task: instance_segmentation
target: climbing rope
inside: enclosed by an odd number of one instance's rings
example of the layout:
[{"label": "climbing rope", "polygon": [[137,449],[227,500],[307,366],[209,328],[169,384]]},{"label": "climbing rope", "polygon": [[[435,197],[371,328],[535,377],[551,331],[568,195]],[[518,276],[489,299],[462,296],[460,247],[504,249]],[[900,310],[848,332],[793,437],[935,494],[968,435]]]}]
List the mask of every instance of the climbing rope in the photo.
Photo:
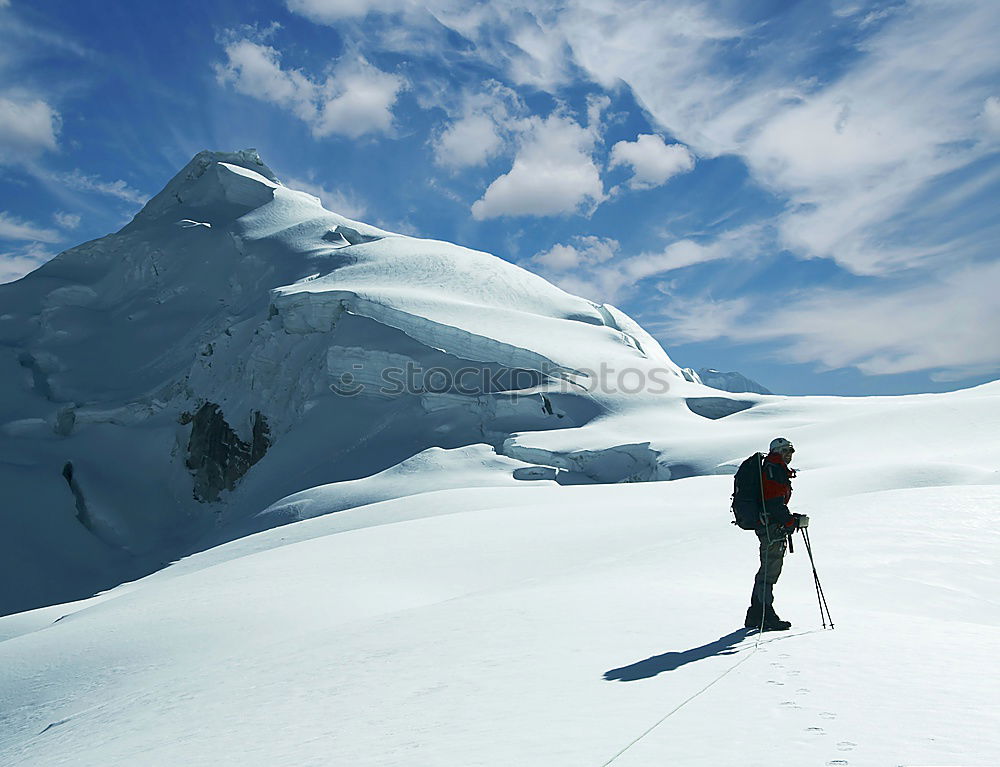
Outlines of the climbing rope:
[{"label": "climbing rope", "polygon": [[730,673],[747,661],[757,653],[759,648],[759,639],[758,643],[749,654],[676,706],[650,727],[623,748],[600,767],[608,767],[632,747],[652,732],[672,715],[705,692]]}]

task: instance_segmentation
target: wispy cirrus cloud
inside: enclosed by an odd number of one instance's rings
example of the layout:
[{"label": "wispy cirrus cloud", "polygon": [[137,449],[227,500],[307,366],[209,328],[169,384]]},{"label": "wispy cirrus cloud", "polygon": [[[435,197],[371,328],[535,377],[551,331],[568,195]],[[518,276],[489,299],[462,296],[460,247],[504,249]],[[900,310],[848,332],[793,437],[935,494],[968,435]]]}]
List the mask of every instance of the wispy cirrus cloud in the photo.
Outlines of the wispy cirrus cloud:
[{"label": "wispy cirrus cloud", "polygon": [[574,237],[570,243],[560,243],[532,257],[528,264],[567,291],[574,292],[602,302],[617,302],[639,291],[643,281],[689,267],[727,259],[751,260],[766,246],[766,235],[759,225],[747,225],[710,238],[688,238],[672,239],[661,249],[630,255],[621,253],[620,243],[613,239],[590,235]]},{"label": "wispy cirrus cloud", "polygon": [[361,17],[374,12],[390,13],[416,7],[416,3],[411,0],[287,0],[286,4],[288,9],[320,24],[332,24],[349,19]]},{"label": "wispy cirrus cloud", "polygon": [[1000,134],[1000,96],[989,96],[984,102],[983,107],[982,116],[988,130],[993,133]]},{"label": "wispy cirrus cloud", "polygon": [[120,200],[137,205],[142,205],[149,200],[149,196],[133,188],[125,181],[121,179],[110,181],[103,180],[99,176],[85,173],[77,168],[70,172],[51,172],[44,174],[50,182],[63,185],[69,189],[114,197]]},{"label": "wispy cirrus cloud", "polygon": [[56,254],[43,244],[34,242],[26,245],[11,249],[0,249],[0,284],[9,282],[19,279],[53,258]]},{"label": "wispy cirrus cloud", "polygon": [[568,56],[564,37],[554,25],[559,6],[553,2],[532,0],[516,3],[470,3],[465,0],[285,0],[289,10],[319,24],[335,26],[359,22],[371,14],[383,14],[381,22],[364,28],[364,38],[376,42],[378,49],[424,55],[450,48],[449,33],[461,35],[474,46],[469,58],[484,62],[505,73],[506,79],[518,86],[547,89],[573,81],[574,65]]},{"label": "wispy cirrus cloud", "polygon": [[62,237],[58,231],[42,227],[14,216],[4,211],[0,211],[0,239],[35,241],[43,243],[54,243],[60,241]]},{"label": "wispy cirrus cloud", "polygon": [[[972,264],[940,273],[937,280],[903,283],[882,280],[858,289],[813,288],[775,303],[772,297],[749,296],[716,299],[707,294],[668,301],[645,324],[648,329],[683,344],[721,339],[744,343],[767,343],[770,358],[785,362],[818,363],[827,370],[853,366],[872,376],[931,370],[934,380],[950,381],[991,372],[1000,364],[1000,347],[996,342],[995,286],[1000,283],[1000,262]],[[766,313],[759,308],[768,305]]]}]

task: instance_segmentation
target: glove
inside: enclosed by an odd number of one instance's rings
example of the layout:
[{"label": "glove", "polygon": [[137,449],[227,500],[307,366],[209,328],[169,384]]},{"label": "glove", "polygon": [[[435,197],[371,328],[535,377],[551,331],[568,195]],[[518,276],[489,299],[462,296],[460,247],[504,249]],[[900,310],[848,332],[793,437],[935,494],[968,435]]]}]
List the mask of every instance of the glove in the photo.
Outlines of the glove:
[{"label": "glove", "polygon": [[795,525],[795,530],[807,528],[809,523],[809,516],[802,514],[793,514]]}]

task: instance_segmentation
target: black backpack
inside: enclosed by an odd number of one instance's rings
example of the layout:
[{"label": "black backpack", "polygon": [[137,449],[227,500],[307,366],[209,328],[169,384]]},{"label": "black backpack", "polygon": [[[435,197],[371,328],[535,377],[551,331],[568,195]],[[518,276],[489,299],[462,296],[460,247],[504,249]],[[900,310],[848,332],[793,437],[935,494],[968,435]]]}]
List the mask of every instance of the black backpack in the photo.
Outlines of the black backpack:
[{"label": "black backpack", "polygon": [[762,481],[762,469],[764,457],[761,453],[755,453],[743,461],[739,467],[734,477],[734,489],[731,508],[734,516],[733,524],[744,530],[753,530],[760,526],[764,512]]}]

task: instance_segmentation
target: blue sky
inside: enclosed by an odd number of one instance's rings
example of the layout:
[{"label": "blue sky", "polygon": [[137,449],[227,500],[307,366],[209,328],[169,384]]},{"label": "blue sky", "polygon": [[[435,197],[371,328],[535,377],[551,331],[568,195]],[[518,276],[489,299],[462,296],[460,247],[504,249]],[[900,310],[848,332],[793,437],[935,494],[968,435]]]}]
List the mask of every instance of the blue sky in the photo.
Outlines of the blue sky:
[{"label": "blue sky", "polygon": [[287,185],[317,194],[331,210],[400,232],[455,241],[514,261],[589,299],[614,303],[648,327],[680,365],[738,370],[781,393],[883,394],[954,389],[1000,378],[1000,4],[991,0],[741,2],[737,0],[591,0],[484,3],[453,0],[241,0],[108,3],[104,0],[0,0],[0,282],[15,279],[67,247],[118,229],[199,150],[254,147]]}]

